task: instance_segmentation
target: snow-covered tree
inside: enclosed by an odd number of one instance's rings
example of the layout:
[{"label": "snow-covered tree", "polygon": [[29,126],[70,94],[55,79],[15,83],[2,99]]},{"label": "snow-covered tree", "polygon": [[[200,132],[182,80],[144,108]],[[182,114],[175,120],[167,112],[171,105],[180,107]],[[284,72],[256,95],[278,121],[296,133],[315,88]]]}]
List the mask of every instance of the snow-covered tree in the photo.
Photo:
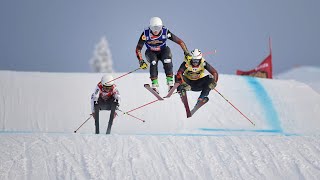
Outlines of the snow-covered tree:
[{"label": "snow-covered tree", "polygon": [[108,42],[105,36],[103,36],[98,44],[96,45],[93,57],[91,59],[89,62],[94,72],[111,73],[113,72],[113,65],[111,52],[109,48]]}]

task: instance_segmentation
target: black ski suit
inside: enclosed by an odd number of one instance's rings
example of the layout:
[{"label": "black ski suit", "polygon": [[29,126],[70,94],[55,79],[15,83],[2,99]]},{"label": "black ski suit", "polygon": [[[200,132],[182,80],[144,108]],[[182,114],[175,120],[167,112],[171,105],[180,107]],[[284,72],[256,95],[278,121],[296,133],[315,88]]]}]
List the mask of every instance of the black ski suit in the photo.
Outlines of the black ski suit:
[{"label": "black ski suit", "polygon": [[94,109],[95,129],[95,133],[98,134],[99,134],[99,114],[100,110],[111,110],[107,129],[106,134],[110,134],[111,133],[111,129],[115,115],[115,111],[118,104],[113,97],[107,100],[103,100],[100,96],[98,100],[94,105]]}]

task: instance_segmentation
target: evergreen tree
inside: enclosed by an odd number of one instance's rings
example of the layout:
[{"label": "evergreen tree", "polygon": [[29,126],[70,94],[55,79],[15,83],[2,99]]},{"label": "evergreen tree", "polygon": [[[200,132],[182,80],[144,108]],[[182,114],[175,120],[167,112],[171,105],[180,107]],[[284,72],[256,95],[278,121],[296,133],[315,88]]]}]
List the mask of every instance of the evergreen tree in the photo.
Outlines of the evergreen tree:
[{"label": "evergreen tree", "polygon": [[94,72],[108,73],[112,73],[113,71],[113,65],[111,52],[109,48],[108,42],[105,36],[103,36],[98,44],[96,45],[93,57],[91,58],[90,62],[89,62]]}]

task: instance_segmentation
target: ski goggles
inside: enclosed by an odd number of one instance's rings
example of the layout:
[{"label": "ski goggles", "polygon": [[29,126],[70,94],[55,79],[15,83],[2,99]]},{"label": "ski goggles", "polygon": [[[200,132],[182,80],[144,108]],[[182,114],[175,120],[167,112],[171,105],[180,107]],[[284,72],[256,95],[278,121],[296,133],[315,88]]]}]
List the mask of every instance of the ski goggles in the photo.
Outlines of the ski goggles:
[{"label": "ski goggles", "polygon": [[159,32],[162,28],[162,26],[151,26],[150,28],[152,32]]},{"label": "ski goggles", "polygon": [[108,91],[112,89],[113,87],[113,85],[109,86],[107,86],[103,85],[102,87],[103,89]]},{"label": "ski goggles", "polygon": [[199,64],[201,60],[202,59],[191,59],[191,63],[194,64]]}]

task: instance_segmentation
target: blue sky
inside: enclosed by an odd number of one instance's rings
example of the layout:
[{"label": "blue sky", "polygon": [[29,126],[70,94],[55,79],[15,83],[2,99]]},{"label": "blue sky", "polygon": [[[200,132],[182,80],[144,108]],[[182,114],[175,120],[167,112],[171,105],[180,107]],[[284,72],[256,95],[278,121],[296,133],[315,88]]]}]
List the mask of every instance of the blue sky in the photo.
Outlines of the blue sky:
[{"label": "blue sky", "polygon": [[[176,35],[185,41],[189,50],[199,48],[205,53],[217,49],[217,54],[205,57],[220,73],[229,74],[234,74],[237,69],[245,70],[254,69],[269,53],[268,40],[270,36],[272,41],[274,73],[279,73],[299,65],[305,65],[320,66],[320,55],[318,51],[320,39],[320,24],[318,19],[319,15],[320,1],[314,0],[304,1],[300,0],[264,1],[237,0],[219,1],[214,0],[184,1],[170,1],[164,0],[152,5],[152,1],[104,1],[100,0],[92,1],[83,0],[73,1],[58,0],[54,1],[31,0],[27,1],[21,0],[1,0],[0,5],[0,20],[1,24],[0,33],[0,70],[36,71],[61,72],[92,72],[88,62],[93,55],[94,48],[102,36],[106,36],[111,50],[114,63],[114,69],[119,72],[127,72],[139,67],[135,54],[135,48],[140,35],[152,16],[157,16],[161,17],[165,25]],[[167,42],[173,52],[174,72],[178,69],[183,57],[183,52],[179,46],[171,41]],[[158,69],[163,69],[161,64]]]}]

